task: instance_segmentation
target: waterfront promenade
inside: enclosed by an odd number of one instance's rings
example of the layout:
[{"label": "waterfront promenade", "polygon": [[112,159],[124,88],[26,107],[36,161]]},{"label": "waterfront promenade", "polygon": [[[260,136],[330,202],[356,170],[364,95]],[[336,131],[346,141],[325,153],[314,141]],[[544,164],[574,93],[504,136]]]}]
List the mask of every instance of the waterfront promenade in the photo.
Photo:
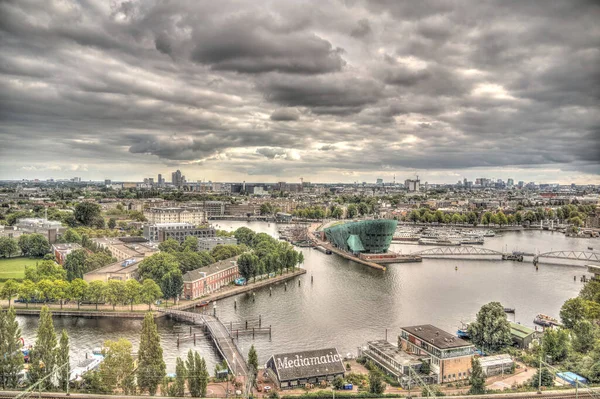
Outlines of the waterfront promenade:
[{"label": "waterfront promenade", "polygon": [[[72,301],[65,304],[61,307],[59,303],[51,303],[47,305],[55,316],[59,317],[110,318],[132,318],[143,319],[146,312],[150,311],[147,304],[138,304],[133,306],[133,311],[129,305],[117,306],[113,309],[112,305],[99,305],[97,310],[95,304],[87,305],[83,305],[78,309],[77,304]],[[151,305],[150,310],[155,312],[164,308],[180,310],[184,310],[193,308],[199,303],[203,301],[209,301],[211,302],[233,296],[256,289],[278,283],[284,282],[306,273],[306,269],[300,268],[296,268],[277,276],[260,280],[255,283],[250,281],[247,285],[241,286],[229,285],[216,292],[191,301],[181,300],[175,305],[167,303],[163,306]],[[29,304],[28,309],[24,303],[14,303],[14,300],[11,304],[18,315],[39,315],[42,305],[38,304]],[[8,300],[1,300],[0,305],[3,308],[8,308]],[[154,317],[164,317],[165,313],[157,312]]]}]

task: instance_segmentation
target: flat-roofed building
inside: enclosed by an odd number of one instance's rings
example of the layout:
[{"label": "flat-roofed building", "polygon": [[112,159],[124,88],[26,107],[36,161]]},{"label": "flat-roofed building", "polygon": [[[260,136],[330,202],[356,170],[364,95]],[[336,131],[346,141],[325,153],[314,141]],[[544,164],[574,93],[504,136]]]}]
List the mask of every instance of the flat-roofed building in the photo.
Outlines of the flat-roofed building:
[{"label": "flat-roofed building", "polygon": [[471,361],[475,349],[474,345],[432,325],[420,325],[416,326],[404,327],[401,330],[400,341],[403,349],[408,352],[420,356],[425,355],[431,358],[430,363],[432,371],[437,374],[438,378],[437,383],[445,383],[467,379],[469,375],[471,367]]},{"label": "flat-roofed building", "polygon": [[369,341],[366,346],[360,349],[359,355],[367,358],[373,362],[380,368],[399,382],[402,387],[414,386],[420,383],[416,377],[415,379],[415,374],[418,374],[420,379],[427,384],[435,384],[437,381],[437,375],[424,374],[420,371],[424,362],[429,362],[429,356],[419,356],[407,353],[385,340]]},{"label": "flat-roofed building", "polygon": [[157,245],[148,242],[144,239],[140,237],[123,237],[119,238],[97,238],[92,240],[100,247],[107,249],[110,251],[113,257],[120,261],[133,258],[143,258],[151,255],[159,251]]},{"label": "flat-roofed building", "polygon": [[75,250],[82,249],[82,245],[75,243],[66,243],[62,244],[52,244],[52,251],[55,256],[56,262],[61,265],[65,265],[64,264],[68,255]]},{"label": "flat-roofed building", "polygon": [[590,265],[592,264],[588,265],[587,266],[589,272],[594,274],[593,279],[600,281],[600,265]]},{"label": "flat-roofed building", "polygon": [[143,259],[142,257],[136,257],[119,261],[106,266],[84,274],[83,279],[88,282],[97,280],[107,282],[112,279],[123,281],[136,278],[138,277],[137,271],[140,263]]},{"label": "flat-roofed building", "polygon": [[487,356],[479,358],[479,361],[485,375],[488,377],[511,372],[514,362],[509,354],[498,354],[500,355]]},{"label": "flat-roofed building", "polygon": [[237,257],[233,257],[201,268],[186,272],[183,276],[183,298],[190,300],[195,299],[216,291],[233,282],[240,276],[237,264]]},{"label": "flat-roofed building", "polygon": [[155,223],[153,224],[144,224],[143,229],[143,234],[146,239],[155,242],[162,242],[170,238],[182,243],[187,236],[194,236],[200,239],[201,238],[216,237],[216,230],[211,227],[196,227],[195,225],[188,223]]},{"label": "flat-roofed building", "polygon": [[198,250],[200,251],[204,250],[209,251],[215,247],[219,245],[237,245],[237,239],[234,237],[207,237],[203,238],[198,238]]},{"label": "flat-roofed building", "polygon": [[317,384],[323,381],[330,382],[335,378],[344,376],[345,370],[341,357],[336,348],[328,348],[316,350],[280,354],[271,356],[266,365],[267,373],[274,382],[282,389],[290,389],[304,386],[308,384]]},{"label": "flat-roofed building", "polygon": [[15,225],[17,229],[27,234],[36,233],[44,235],[48,240],[51,245],[56,242],[58,237],[68,229],[62,226],[62,222],[58,221],[49,220],[42,218],[22,218],[24,219],[19,219]]},{"label": "flat-roofed building", "polygon": [[205,210],[197,207],[154,207],[146,210],[143,213],[149,223],[188,223],[196,225],[204,224],[207,219]]}]

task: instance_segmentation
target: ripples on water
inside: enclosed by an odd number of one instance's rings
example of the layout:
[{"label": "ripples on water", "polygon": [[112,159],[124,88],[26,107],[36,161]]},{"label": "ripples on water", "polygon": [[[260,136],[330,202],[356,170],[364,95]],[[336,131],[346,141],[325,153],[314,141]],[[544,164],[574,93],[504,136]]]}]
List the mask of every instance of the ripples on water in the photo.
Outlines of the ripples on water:
[{"label": "ripples on water", "polygon": [[[369,340],[385,338],[387,328],[388,340],[395,342],[401,326],[429,323],[454,333],[460,322],[472,320],[482,304],[499,300],[504,306],[516,308],[516,314],[508,317],[530,327],[537,312],[557,316],[562,303],[579,292],[582,284],[572,278],[586,273],[585,268],[574,266],[541,264],[538,271],[529,263],[482,260],[425,259],[422,263],[389,265],[386,273],[374,270],[334,255],[329,256],[311,249],[302,249],[308,273],[289,282],[286,292],[283,282],[274,286],[270,297],[268,287],[256,290],[256,295],[244,294],[219,301],[217,307],[218,316],[226,322],[262,318],[263,326],[273,325],[272,341],[265,335],[240,337],[239,346],[245,354],[253,342],[261,362],[265,362],[271,354],[298,350],[335,347],[343,354],[356,351],[357,347]],[[142,320],[109,319],[54,318],[57,331],[66,328],[71,339],[72,361],[76,362],[108,339],[128,338],[137,351]],[[486,240],[484,247],[501,251],[547,252],[553,250],[586,250],[598,240],[569,238],[561,234],[542,231],[527,231],[506,233]],[[189,335],[189,325],[160,318],[158,326],[168,371],[173,372],[176,356],[185,356],[190,347],[198,351],[207,359],[210,371],[219,359],[209,341],[199,334],[195,348],[192,342],[184,342],[177,348],[177,335]],[[277,235],[277,225],[258,222],[219,222],[219,228],[231,230],[244,225],[256,231]],[[26,342],[33,342],[38,318],[19,316]],[[406,253],[427,248],[423,246],[393,244],[391,250]],[[233,308],[237,299],[237,311]]]}]

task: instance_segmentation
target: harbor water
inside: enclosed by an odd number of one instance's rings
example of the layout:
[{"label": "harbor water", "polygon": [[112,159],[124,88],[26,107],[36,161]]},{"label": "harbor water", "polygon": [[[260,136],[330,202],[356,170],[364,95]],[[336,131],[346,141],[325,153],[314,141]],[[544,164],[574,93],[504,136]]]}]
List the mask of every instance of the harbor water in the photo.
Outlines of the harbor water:
[{"label": "harbor water", "polygon": [[[238,345],[245,354],[254,343],[261,362],[265,362],[271,354],[301,350],[336,347],[341,354],[356,353],[359,346],[370,340],[387,338],[396,343],[400,327],[421,324],[432,324],[453,333],[461,323],[473,320],[480,306],[491,301],[500,301],[504,306],[517,309],[508,318],[533,328],[535,314],[542,313],[557,317],[561,306],[566,299],[576,296],[582,286],[579,277],[587,272],[583,263],[575,265],[541,263],[537,270],[531,263],[480,259],[424,259],[421,263],[389,264],[385,272],[372,269],[335,255],[327,255],[314,249],[302,248],[307,273],[290,281],[225,299],[217,302],[217,316],[226,323],[262,318],[263,327],[272,326],[272,335],[240,336]],[[68,318],[54,318],[57,331],[65,327],[70,337],[72,362],[76,363],[106,340],[124,338],[131,340],[137,351],[142,320]],[[587,250],[588,246],[598,246],[598,240],[566,237],[562,234],[545,231],[517,231],[486,238],[483,247],[500,251],[541,253],[556,250]],[[177,336],[189,335],[189,324],[160,318],[158,326],[168,371],[173,372],[176,357],[186,355],[188,349],[193,348],[206,358],[210,370],[220,360],[210,341],[199,334],[195,345],[189,340],[177,347]],[[217,221],[218,229],[233,230],[242,226],[277,236],[277,225],[263,222],[239,222]],[[18,316],[26,343],[34,343],[38,317]],[[405,254],[428,248],[422,245],[392,244],[391,250]]]}]

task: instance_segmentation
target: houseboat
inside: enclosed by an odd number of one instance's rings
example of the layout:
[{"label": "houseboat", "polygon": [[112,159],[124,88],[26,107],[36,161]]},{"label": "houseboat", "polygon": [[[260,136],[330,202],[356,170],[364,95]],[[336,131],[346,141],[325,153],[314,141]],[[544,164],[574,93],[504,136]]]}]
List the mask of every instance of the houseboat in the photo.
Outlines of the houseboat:
[{"label": "houseboat", "polygon": [[550,316],[543,314],[538,314],[534,319],[534,323],[543,327],[550,327],[559,326],[560,324],[557,319],[554,318]]}]

